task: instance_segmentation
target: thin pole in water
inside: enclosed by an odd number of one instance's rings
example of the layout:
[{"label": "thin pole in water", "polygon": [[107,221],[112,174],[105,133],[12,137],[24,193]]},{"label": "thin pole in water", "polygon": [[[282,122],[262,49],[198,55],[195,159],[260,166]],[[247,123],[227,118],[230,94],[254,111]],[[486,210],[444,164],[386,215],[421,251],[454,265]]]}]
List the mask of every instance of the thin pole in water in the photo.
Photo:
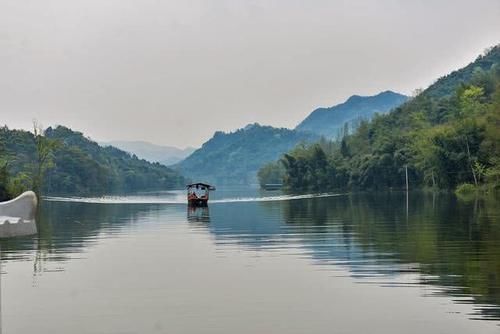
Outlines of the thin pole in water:
[{"label": "thin pole in water", "polygon": [[408,167],[409,166],[405,165],[406,184],[406,220],[408,225],[408,215],[409,199],[408,188],[409,190],[408,181]]},{"label": "thin pole in water", "polygon": [[409,188],[408,177],[408,165],[405,166],[406,183],[406,190],[407,192]]}]

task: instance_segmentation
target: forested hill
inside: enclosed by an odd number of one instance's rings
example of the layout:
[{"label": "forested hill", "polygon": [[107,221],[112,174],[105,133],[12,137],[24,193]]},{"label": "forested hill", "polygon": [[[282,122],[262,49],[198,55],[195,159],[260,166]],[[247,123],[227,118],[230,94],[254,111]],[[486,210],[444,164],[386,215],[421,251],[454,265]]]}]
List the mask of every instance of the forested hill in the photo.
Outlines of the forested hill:
[{"label": "forested hill", "polygon": [[405,102],[408,98],[407,96],[390,91],[386,91],[373,96],[363,96],[353,95],[345,102],[329,108],[319,108],[315,110],[296,127],[296,130],[312,132],[323,136],[327,138],[335,139],[342,135],[346,132],[355,130],[363,120],[370,120],[376,113],[381,114],[386,113]]},{"label": "forested hill", "polygon": [[[42,187],[43,193],[47,195],[59,194],[76,195],[104,194],[125,191],[133,191],[167,189],[180,187],[184,185],[184,179],[176,172],[171,169],[157,163],[151,163],[111,146],[103,147],[85,136],[81,133],[62,126],[58,126],[54,128],[50,127],[45,130],[45,138],[57,143],[51,155],[51,164],[46,173]],[[31,188],[31,175],[35,167],[37,156],[37,150],[35,137],[31,132],[20,130],[13,130],[3,127],[0,131],[1,155],[0,160],[7,161],[7,169],[10,187]],[[6,183],[5,179],[0,178],[0,183]]]},{"label": "forested hill", "polygon": [[218,185],[225,184],[247,184],[256,182],[256,172],[263,164],[275,160],[301,142],[311,142],[319,138],[315,135],[282,128],[276,128],[269,126],[262,126],[256,123],[230,133],[218,132],[200,148],[176,166],[184,175],[198,181],[213,182]]},{"label": "forested hill", "polygon": [[485,51],[485,54],[480,56],[473,62],[464,67],[440,78],[433,84],[426,89],[422,93],[427,96],[434,98],[438,98],[449,97],[455,94],[458,85],[470,83],[470,81],[482,71],[488,71],[496,64],[500,64],[500,57],[499,46],[495,46]]},{"label": "forested hill", "polygon": [[259,172],[261,183],[271,179],[281,178],[290,189],[330,189],[335,188],[368,189],[403,188],[405,184],[405,169],[408,168],[410,187],[429,186],[439,188],[452,189],[463,184],[470,184],[474,187],[488,185],[494,188],[500,186],[500,45],[490,49],[485,55],[477,58],[473,63],[442,78],[414,98],[385,115],[375,117],[372,122],[363,122],[354,134],[346,136],[339,142],[323,142],[305,147],[299,147],[284,155],[279,163],[268,165]]}]

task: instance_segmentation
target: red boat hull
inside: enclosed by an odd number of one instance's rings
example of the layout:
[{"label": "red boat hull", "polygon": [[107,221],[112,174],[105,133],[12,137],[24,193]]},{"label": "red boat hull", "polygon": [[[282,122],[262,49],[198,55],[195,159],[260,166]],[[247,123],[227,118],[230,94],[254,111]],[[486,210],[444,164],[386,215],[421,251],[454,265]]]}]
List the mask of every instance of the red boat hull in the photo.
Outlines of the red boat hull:
[{"label": "red boat hull", "polygon": [[191,206],[207,206],[208,200],[208,196],[197,197],[195,194],[189,194],[188,197],[188,205]]}]

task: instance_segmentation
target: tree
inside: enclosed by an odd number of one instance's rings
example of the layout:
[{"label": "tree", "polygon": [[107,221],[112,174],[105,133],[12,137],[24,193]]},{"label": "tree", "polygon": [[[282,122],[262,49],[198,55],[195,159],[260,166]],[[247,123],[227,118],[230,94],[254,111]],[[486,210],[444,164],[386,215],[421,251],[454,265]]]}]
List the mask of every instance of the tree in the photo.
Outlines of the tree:
[{"label": "tree", "polygon": [[0,139],[0,201],[3,201],[9,199],[8,186],[9,181],[8,162],[7,155],[6,155],[4,142]]},{"label": "tree", "polygon": [[340,152],[341,153],[343,157],[350,157],[350,151],[347,142],[345,138],[342,138]]},{"label": "tree", "polygon": [[36,147],[36,151],[32,174],[32,190],[40,196],[41,194],[45,175],[47,171],[55,166],[54,161],[54,150],[58,148],[60,145],[59,141],[51,139],[45,137],[45,132],[41,126],[37,121],[33,121],[33,131]]},{"label": "tree", "polygon": [[469,116],[480,113],[484,109],[484,105],[482,104],[482,100],[484,96],[484,88],[471,85],[462,92],[459,96],[461,114],[464,116]]},{"label": "tree", "polygon": [[272,162],[265,165],[259,170],[257,175],[259,182],[260,186],[263,187],[267,184],[282,184],[285,171],[281,161]]},{"label": "tree", "polygon": [[491,184],[495,187],[500,185],[500,157],[491,157],[490,162],[491,166],[485,170],[485,176],[488,182]]},{"label": "tree", "polygon": [[4,160],[0,160],[0,201],[4,201],[8,199],[9,199],[8,187],[9,177],[7,166],[7,162]]}]

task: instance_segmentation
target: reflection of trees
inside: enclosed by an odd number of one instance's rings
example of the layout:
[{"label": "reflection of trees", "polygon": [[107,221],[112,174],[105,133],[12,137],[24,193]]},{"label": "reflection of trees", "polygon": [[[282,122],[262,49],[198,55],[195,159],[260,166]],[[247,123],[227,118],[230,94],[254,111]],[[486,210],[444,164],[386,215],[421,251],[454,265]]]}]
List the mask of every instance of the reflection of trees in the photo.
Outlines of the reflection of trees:
[{"label": "reflection of trees", "polygon": [[[256,202],[240,203],[237,202],[233,203],[215,203],[210,206],[210,224],[208,228],[210,232],[214,234],[217,242],[234,243],[244,245],[253,248],[261,248],[271,246],[280,236],[281,231],[280,226],[282,212],[279,206],[274,206],[266,210]],[[269,217],[276,217],[276,220]]]},{"label": "reflection of trees", "polygon": [[153,209],[155,205],[90,204],[86,203],[52,202],[43,201],[37,220],[38,235],[31,237],[5,239],[1,241],[2,251],[2,259],[6,260],[15,259],[23,259],[30,260],[34,257],[34,275],[39,275],[48,270],[62,270],[59,263],[55,269],[46,268],[48,263],[58,263],[71,259],[75,254],[82,252],[93,243],[104,233],[112,234],[126,225],[132,224],[149,211]]},{"label": "reflection of trees", "polygon": [[[346,246],[350,244],[354,246],[346,257],[353,256],[356,252],[361,251],[358,257],[365,258],[367,266],[377,264],[375,269],[384,272],[391,272],[391,267],[397,272],[398,265],[415,263],[419,263],[419,271],[423,274],[422,283],[437,285],[444,288],[446,292],[456,296],[473,296],[477,303],[500,305],[500,223],[500,210],[494,198],[479,199],[469,202],[458,201],[451,195],[438,195],[415,193],[410,193],[407,214],[405,193],[370,193],[342,197],[305,200],[300,202],[283,202],[285,222],[290,226],[294,226],[301,232],[304,243],[314,250],[313,256],[338,260],[342,254],[338,250],[339,244]],[[330,237],[330,251],[318,247],[311,239],[325,239],[320,233],[338,237]],[[481,309],[483,315],[500,318],[499,308]],[[363,269],[363,261],[356,261],[356,264],[349,264],[354,271]]]},{"label": "reflection of trees", "polygon": [[[325,262],[338,262],[347,264],[354,275],[391,274],[409,270],[407,264],[419,263],[410,269],[421,273],[422,284],[431,284],[457,298],[472,296],[477,303],[500,305],[500,212],[497,198],[474,199],[468,202],[458,201],[452,196],[444,194],[436,195],[410,192],[407,210],[405,193],[372,193],[335,197],[269,202],[227,203],[214,203],[208,208],[187,209],[187,217],[190,224],[203,227],[215,235],[216,242],[242,245],[246,247],[262,249],[283,249],[287,247]],[[32,259],[35,250],[34,274],[38,275],[48,270],[60,270],[61,261],[66,261],[82,253],[99,238],[118,233],[126,226],[142,219],[152,210],[158,210],[158,205],[144,204],[95,204],[52,202],[43,202],[38,224],[39,232],[37,237],[5,239],[1,241],[3,259]],[[500,312],[498,308],[481,307],[482,315],[500,318]]]}]

